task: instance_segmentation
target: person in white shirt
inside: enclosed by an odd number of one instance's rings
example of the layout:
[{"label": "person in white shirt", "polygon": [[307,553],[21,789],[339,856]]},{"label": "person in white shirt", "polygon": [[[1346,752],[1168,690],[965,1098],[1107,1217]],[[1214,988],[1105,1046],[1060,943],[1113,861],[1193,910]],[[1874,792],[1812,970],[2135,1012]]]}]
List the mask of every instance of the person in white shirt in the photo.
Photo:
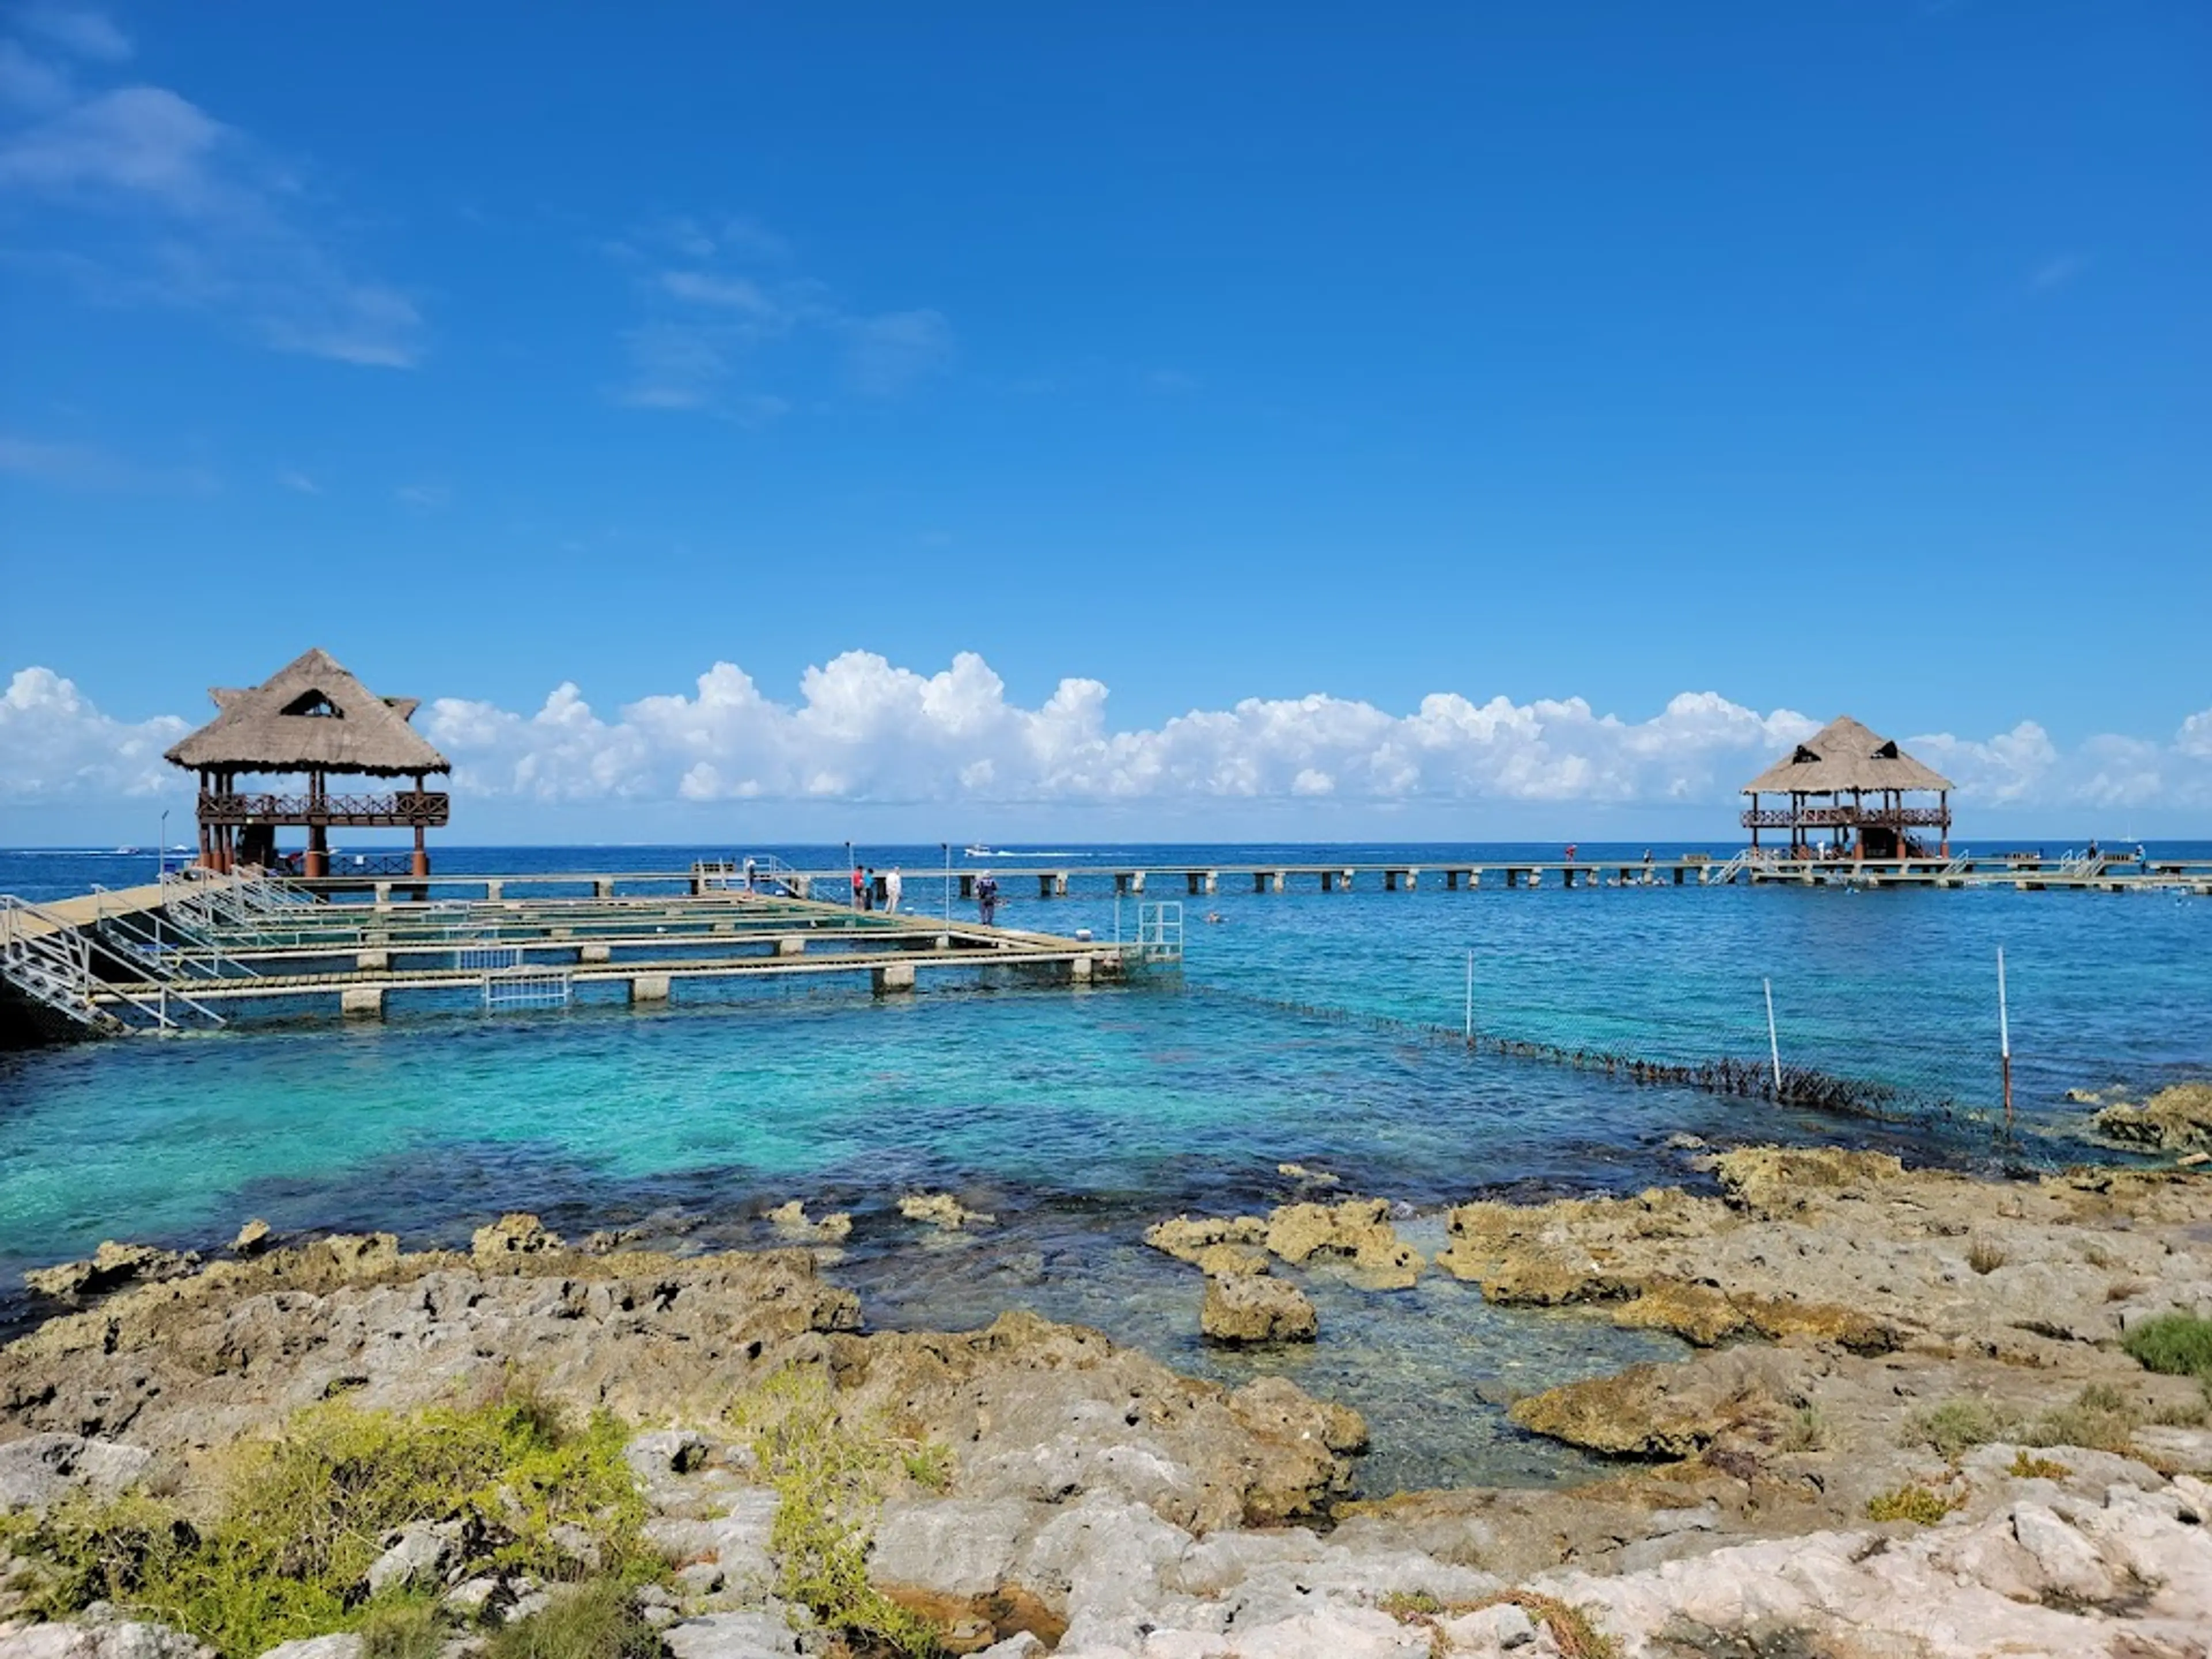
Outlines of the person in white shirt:
[{"label": "person in white shirt", "polygon": [[902,894],[902,878],[899,870],[894,867],[884,876],[884,907],[887,913],[896,914]]}]

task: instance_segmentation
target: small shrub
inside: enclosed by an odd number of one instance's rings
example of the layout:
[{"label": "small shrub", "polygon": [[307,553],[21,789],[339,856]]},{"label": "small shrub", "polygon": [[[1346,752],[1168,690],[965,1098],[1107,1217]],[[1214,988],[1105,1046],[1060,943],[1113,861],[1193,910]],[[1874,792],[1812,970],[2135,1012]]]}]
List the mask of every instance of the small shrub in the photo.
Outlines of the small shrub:
[{"label": "small shrub", "polygon": [[1434,1629],[1436,1620],[1455,1618],[1503,1604],[1519,1607],[1534,1621],[1547,1627],[1560,1659],[1618,1659],[1620,1649],[1614,1639],[1597,1630],[1583,1609],[1550,1595],[1527,1589],[1510,1589],[1477,1601],[1444,1602],[1426,1590],[1388,1593],[1377,1600],[1377,1608],[1402,1622],[1431,1625],[1432,1643],[1441,1643],[1442,1632]]},{"label": "small shrub", "polygon": [[2090,1243],[2081,1248],[2081,1259],[2089,1265],[2100,1269],[2108,1268],[2113,1265],[2113,1259],[2110,1253],[2099,1244]]},{"label": "small shrub", "polygon": [[1927,1443],[1948,1462],[1955,1462],[1972,1448],[2005,1437],[2014,1426],[2011,1417],[1990,1401],[1963,1397],[1950,1400],[1930,1410],[1916,1413],[1907,1421],[1906,1443]]},{"label": "small shrub", "polygon": [[2014,1477],[2027,1479],[2063,1480],[2073,1473],[2068,1466],[2051,1460],[2032,1457],[2026,1448],[2018,1449],[2008,1472]]},{"label": "small shrub", "polygon": [[2127,1332],[2122,1347],[2148,1370],[2162,1374],[2212,1377],[2212,1321],[2174,1312],[2146,1321]]},{"label": "small shrub", "polygon": [[874,1516],[894,1457],[907,1449],[870,1424],[844,1422],[826,1381],[817,1373],[788,1370],[777,1374],[740,1401],[734,1416],[749,1434],[756,1458],[780,1498],[770,1535],[770,1549],[779,1562],[781,1594],[809,1607],[823,1626],[910,1656],[938,1652],[937,1631],[927,1620],[890,1600],[867,1581],[866,1558]]},{"label": "small shrub", "polygon": [[928,1441],[902,1455],[901,1464],[909,1480],[930,1492],[942,1493],[951,1487],[955,1472],[955,1461],[951,1448],[939,1441]]},{"label": "small shrub", "polygon": [[1923,1526],[1936,1524],[1964,1501],[1947,1497],[1921,1483],[1908,1483],[1893,1491],[1870,1498],[1865,1507],[1868,1518],[1877,1522],[1904,1521]]},{"label": "small shrub", "polygon": [[1987,1275],[2005,1264],[2008,1255],[2001,1244],[1987,1238],[1977,1237],[1970,1243],[1967,1255],[1968,1265],[1977,1275]]},{"label": "small shrub", "polygon": [[356,1628],[362,1639],[362,1659],[438,1659],[448,1635],[445,1623],[434,1604],[419,1601],[401,1601],[372,1607]]},{"label": "small shrub", "polygon": [[2132,1451],[2132,1431],[2143,1421],[2140,1410],[2118,1390],[2108,1385],[2096,1384],[2084,1388],[2071,1404],[2040,1414],[2021,1437],[2028,1446],[2072,1445],[2129,1455]]},{"label": "small shrub", "polygon": [[1794,1417],[1785,1426],[1780,1448],[1786,1452],[1808,1452],[1823,1449],[1828,1443],[1828,1429],[1825,1419],[1815,1407],[1808,1405],[1798,1409]]},{"label": "small shrub", "polygon": [[1425,1590],[1388,1592],[1379,1598],[1376,1605],[1379,1610],[1403,1622],[1438,1615],[1444,1611],[1444,1603],[1432,1593]]},{"label": "small shrub", "polygon": [[596,1578],[562,1589],[541,1611],[503,1627],[489,1641],[484,1659],[657,1659],[662,1650],[658,1637],[639,1615],[630,1589],[616,1579]]}]

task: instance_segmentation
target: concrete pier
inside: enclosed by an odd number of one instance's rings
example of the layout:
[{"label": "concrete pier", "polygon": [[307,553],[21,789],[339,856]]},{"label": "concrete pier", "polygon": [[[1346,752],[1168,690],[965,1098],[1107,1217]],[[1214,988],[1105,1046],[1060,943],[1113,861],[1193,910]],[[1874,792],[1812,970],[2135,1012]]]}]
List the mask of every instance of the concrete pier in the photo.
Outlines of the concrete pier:
[{"label": "concrete pier", "polygon": [[670,1000],[671,979],[667,974],[641,974],[632,976],[629,981],[629,1000],[634,1004],[665,1002]]},{"label": "concrete pier", "polygon": [[910,963],[890,963],[874,968],[872,971],[872,991],[878,995],[911,992],[915,988],[915,967]]},{"label": "concrete pier", "polygon": [[340,991],[342,1016],[348,1018],[377,1018],[382,1016],[384,1006],[384,993],[381,988],[374,986],[349,986]]},{"label": "concrete pier", "polygon": [[604,944],[584,944],[578,948],[577,959],[581,963],[604,963],[611,961],[611,946]]}]

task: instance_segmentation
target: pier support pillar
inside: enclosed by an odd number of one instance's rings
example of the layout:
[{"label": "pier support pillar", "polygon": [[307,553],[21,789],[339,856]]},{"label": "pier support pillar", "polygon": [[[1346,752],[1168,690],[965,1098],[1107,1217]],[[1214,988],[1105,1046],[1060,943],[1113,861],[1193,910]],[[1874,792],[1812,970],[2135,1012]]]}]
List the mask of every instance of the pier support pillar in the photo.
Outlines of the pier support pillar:
[{"label": "pier support pillar", "polygon": [[970,872],[963,872],[957,876],[957,896],[963,902],[973,900],[975,876]]},{"label": "pier support pillar", "polygon": [[380,881],[374,884],[373,895],[374,902],[380,906],[389,904],[392,898],[392,884],[387,881]]},{"label": "pier support pillar", "polygon": [[615,896],[615,879],[611,877],[599,877],[594,879],[594,896],[600,900],[610,899]]},{"label": "pier support pillar", "polygon": [[486,898],[488,902],[498,902],[503,899],[503,880],[494,878],[486,881]]},{"label": "pier support pillar", "polygon": [[1092,980],[1094,969],[1092,957],[1086,956],[1074,957],[1068,965],[1072,981],[1078,983],[1088,983]]},{"label": "pier support pillar", "polygon": [[1116,872],[1114,875],[1114,888],[1117,896],[1127,895],[1130,890],[1130,872]]},{"label": "pier support pillar", "polygon": [[1331,871],[1322,870],[1319,874],[1321,890],[1323,893],[1333,891],[1334,885],[1334,875]]},{"label": "pier support pillar", "polygon": [[785,935],[778,938],[775,942],[775,954],[779,957],[796,957],[806,953],[807,941],[804,936],[793,935]]},{"label": "pier support pillar", "polygon": [[913,992],[915,985],[915,969],[912,963],[891,963],[872,969],[872,989],[877,995]]},{"label": "pier support pillar", "polygon": [[811,896],[811,877],[805,875],[795,875],[788,878],[787,884],[793,897],[804,901]]},{"label": "pier support pillar", "polygon": [[1052,889],[1053,878],[1049,873],[1043,873],[1037,877],[1039,899],[1048,899],[1053,896]]},{"label": "pier support pillar", "polygon": [[358,971],[388,971],[390,967],[389,954],[386,950],[362,950],[356,955],[356,967]]},{"label": "pier support pillar", "polygon": [[1204,894],[1210,896],[1218,893],[1218,872],[1209,871],[1203,873],[1202,888]]},{"label": "pier support pillar", "polygon": [[1510,889],[1517,887],[1520,884],[1521,872],[1516,868],[1509,867],[1505,872],[1506,885]]},{"label": "pier support pillar", "polygon": [[1069,890],[1069,873],[1063,871],[1054,873],[1053,881],[1053,896],[1066,897]]},{"label": "pier support pillar", "polygon": [[1200,890],[1200,876],[1197,871],[1185,872],[1187,896],[1197,896]]},{"label": "pier support pillar", "polygon": [[1132,894],[1140,896],[1146,891],[1146,872],[1141,870],[1132,872],[1130,890]]},{"label": "pier support pillar", "polygon": [[578,961],[581,963],[605,963],[611,961],[611,948],[605,944],[586,944],[578,948]]},{"label": "pier support pillar", "polygon": [[629,1001],[634,1004],[666,1002],[670,998],[670,975],[637,975],[629,981]]},{"label": "pier support pillar", "polygon": [[341,990],[341,1012],[345,1018],[380,1018],[383,1013],[384,991],[380,986],[346,987]]}]

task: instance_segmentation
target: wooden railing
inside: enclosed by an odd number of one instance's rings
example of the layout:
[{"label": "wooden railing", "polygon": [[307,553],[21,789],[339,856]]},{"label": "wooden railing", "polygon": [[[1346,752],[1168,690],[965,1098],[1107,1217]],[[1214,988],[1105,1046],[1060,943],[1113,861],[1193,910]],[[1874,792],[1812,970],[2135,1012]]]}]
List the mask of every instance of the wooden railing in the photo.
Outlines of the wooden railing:
[{"label": "wooden railing", "polygon": [[1789,829],[1792,827],[1852,829],[1863,827],[1947,827],[1950,819],[1946,809],[1940,807],[1887,808],[1844,805],[1814,807],[1746,810],[1740,821],[1746,829]]},{"label": "wooden railing", "polygon": [[198,817],[202,823],[222,825],[270,824],[299,825],[319,823],[337,827],[442,827],[449,821],[450,797],[446,792],[409,791],[377,794],[314,795],[307,793],[203,793],[198,799]]}]

